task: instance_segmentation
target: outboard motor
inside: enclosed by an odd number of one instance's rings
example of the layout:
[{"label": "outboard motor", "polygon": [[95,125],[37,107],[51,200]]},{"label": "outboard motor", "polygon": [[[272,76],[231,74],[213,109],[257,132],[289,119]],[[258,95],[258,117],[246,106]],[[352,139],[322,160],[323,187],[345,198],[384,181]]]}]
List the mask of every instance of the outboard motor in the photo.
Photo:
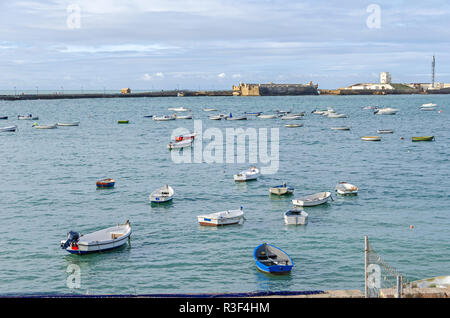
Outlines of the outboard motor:
[{"label": "outboard motor", "polygon": [[62,250],[63,249],[67,249],[71,244],[75,242],[75,243],[78,242],[79,238],[80,237],[78,232],[71,231],[68,233],[68,237],[65,243],[61,245]]}]

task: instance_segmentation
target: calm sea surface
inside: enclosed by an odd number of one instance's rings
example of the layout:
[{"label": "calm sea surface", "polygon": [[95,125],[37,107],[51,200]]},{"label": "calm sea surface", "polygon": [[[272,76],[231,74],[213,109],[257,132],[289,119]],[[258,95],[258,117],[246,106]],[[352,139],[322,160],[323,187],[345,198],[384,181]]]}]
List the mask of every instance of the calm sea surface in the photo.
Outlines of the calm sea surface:
[{"label": "calm sea surface", "polygon": [[[450,96],[318,96],[238,98],[222,97],[51,100],[0,102],[0,115],[10,116],[9,120],[0,122],[0,127],[18,124],[18,133],[0,133],[0,294],[21,293],[121,293],[126,294],[291,291],[364,288],[364,236],[368,235],[372,246],[384,260],[411,280],[450,274],[450,210],[449,206]],[[167,107],[192,108],[194,118],[202,120],[203,130],[212,127],[221,129],[225,136],[225,128],[279,128],[279,171],[275,174],[261,176],[255,183],[235,184],[233,174],[249,167],[249,163],[208,163],[175,164],[166,146],[174,129],[182,127],[193,130],[194,120],[158,122],[142,116],[150,114],[169,114]],[[70,229],[86,233],[127,221],[131,221],[133,232],[129,245],[115,251],[84,256],[70,255],[58,246]],[[309,214],[309,224],[305,226],[285,226],[283,216],[294,198],[322,191],[333,191],[338,181],[347,181],[360,187],[357,197],[339,197],[333,194],[334,202],[306,210]],[[262,242],[275,244],[290,254],[296,264],[289,276],[273,277],[257,272],[252,256],[254,248]],[[278,109],[307,112],[301,128],[285,128],[283,120],[214,121],[207,119],[211,112],[203,112],[201,108],[217,108],[220,112],[238,114],[255,111],[271,112]],[[221,228],[200,227],[196,215],[238,208],[243,205],[246,219],[244,224]],[[152,208],[147,195],[165,183],[176,189],[173,204]],[[80,121],[80,127],[62,127],[52,130],[35,130],[31,126],[33,122],[16,120],[18,114],[38,115],[40,125],[68,121]],[[284,181],[295,187],[294,197],[270,198],[268,188]],[[73,263],[81,268],[81,289],[74,290],[67,288],[68,268]],[[401,110],[394,116],[379,116],[362,108],[369,105],[388,106]],[[332,107],[338,112],[347,114],[349,118],[337,119],[311,114],[311,110]],[[382,142],[364,142],[359,137],[366,135],[377,135],[377,129],[394,129],[394,134],[382,135]],[[107,177],[116,178],[116,187],[112,190],[96,190],[95,181]],[[435,142],[411,143],[411,136],[435,135]],[[423,112],[418,107],[429,102],[437,103],[442,111]],[[334,131],[329,128],[344,125],[351,126],[351,131]],[[117,120],[130,119],[129,125],[118,125]]]}]

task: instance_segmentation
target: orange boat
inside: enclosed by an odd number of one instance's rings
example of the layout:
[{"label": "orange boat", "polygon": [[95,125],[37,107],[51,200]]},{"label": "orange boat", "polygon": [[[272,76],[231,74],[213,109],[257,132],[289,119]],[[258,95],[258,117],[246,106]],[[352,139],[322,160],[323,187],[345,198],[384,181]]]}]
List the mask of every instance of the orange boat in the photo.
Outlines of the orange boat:
[{"label": "orange boat", "polygon": [[111,178],[107,178],[96,182],[97,187],[100,188],[110,188],[114,187],[115,183],[115,180]]}]

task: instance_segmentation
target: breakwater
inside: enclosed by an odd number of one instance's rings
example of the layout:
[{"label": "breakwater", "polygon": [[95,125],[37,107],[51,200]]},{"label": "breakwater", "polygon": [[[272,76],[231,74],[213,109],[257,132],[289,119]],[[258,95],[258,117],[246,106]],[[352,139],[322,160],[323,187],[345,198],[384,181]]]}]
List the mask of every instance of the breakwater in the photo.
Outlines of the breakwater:
[{"label": "breakwater", "polygon": [[170,91],[146,92],[130,93],[126,94],[120,93],[70,93],[61,94],[63,93],[55,94],[33,94],[11,95],[0,95],[0,100],[18,101],[21,100],[46,100],[69,99],[78,99],[101,98],[128,98],[151,97],[166,97],[189,96],[232,96],[232,90],[208,91],[184,91],[172,90]]},{"label": "breakwater", "polygon": [[412,89],[397,89],[385,90],[363,89],[319,89],[320,95],[342,95],[346,96],[357,95],[400,95],[423,94],[450,94],[450,89],[436,89],[430,90],[416,89],[410,88]]}]

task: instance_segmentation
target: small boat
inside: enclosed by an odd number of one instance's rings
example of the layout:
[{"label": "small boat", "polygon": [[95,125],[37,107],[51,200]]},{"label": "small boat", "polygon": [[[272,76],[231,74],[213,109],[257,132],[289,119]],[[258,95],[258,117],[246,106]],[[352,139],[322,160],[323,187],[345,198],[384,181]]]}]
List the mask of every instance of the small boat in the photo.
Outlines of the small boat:
[{"label": "small boat", "polygon": [[12,125],[14,126],[11,126],[0,128],[0,132],[15,132],[17,130],[17,126],[16,125]]},{"label": "small boat", "polygon": [[153,116],[153,120],[158,121],[166,121],[175,120],[176,118],[176,116],[162,115],[164,116]]},{"label": "small boat", "polygon": [[391,108],[387,107],[389,108],[376,109],[374,110],[374,114],[383,115],[393,115],[397,113],[398,111],[398,109]]},{"label": "small boat", "polygon": [[420,108],[420,110],[425,111],[432,111],[436,109],[437,108],[437,104],[431,103],[427,103],[429,104],[423,104]]},{"label": "small boat", "polygon": [[332,192],[322,192],[318,193],[301,198],[292,200],[292,203],[297,206],[315,206],[326,203],[331,198],[332,200],[331,193]]},{"label": "small boat", "polygon": [[337,113],[336,112],[333,108],[329,107],[328,107],[326,111],[322,111],[324,112],[320,115],[325,116],[326,116],[326,117],[330,115],[331,114]]},{"label": "small boat", "polygon": [[281,120],[300,120],[304,117],[302,115],[298,115],[288,114],[290,115],[285,115],[281,117]]},{"label": "small boat", "polygon": [[195,139],[196,133],[191,133],[191,134],[176,136],[175,137],[175,142],[180,142],[184,140],[188,140]]},{"label": "small boat", "polygon": [[258,116],[262,114],[262,112],[244,112],[245,115],[254,116]]},{"label": "small boat", "polygon": [[100,180],[96,182],[97,189],[98,188],[111,188],[115,186],[115,180],[111,178],[107,178],[107,179]]},{"label": "small boat", "polygon": [[176,107],[174,108],[168,108],[168,110],[173,111],[180,112],[184,112],[189,111],[189,110],[183,107]]},{"label": "small boat", "polygon": [[302,124],[286,124],[285,127],[290,128],[301,127],[304,125]]},{"label": "small boat", "polygon": [[290,256],[285,252],[279,248],[271,244],[263,243],[255,248],[253,255],[257,268],[262,271],[266,273],[275,274],[285,274],[290,273],[294,265],[294,264]]},{"label": "small boat", "polygon": [[291,110],[275,110],[274,112],[278,114],[280,114],[284,115],[288,114],[292,112]]},{"label": "small boat", "polygon": [[382,134],[392,134],[393,132],[393,130],[387,129],[380,129],[382,130],[377,130],[377,133]]},{"label": "small boat", "polygon": [[36,116],[32,116],[32,114],[27,114],[29,115],[21,116],[23,115],[18,115],[18,119],[21,120],[37,120],[40,118]]},{"label": "small boat", "polygon": [[253,167],[249,169],[241,172],[238,174],[234,175],[234,181],[243,182],[248,181],[255,180],[258,178],[259,174],[259,169],[255,168],[257,167]]},{"label": "small boat", "polygon": [[173,115],[177,118],[175,119],[193,119],[193,118],[192,114],[188,115],[180,116],[175,114]]},{"label": "small boat", "polygon": [[129,120],[118,120],[118,124],[128,124],[129,122]]},{"label": "small boat", "polygon": [[336,185],[335,190],[336,192],[341,195],[357,195],[358,191],[358,187],[349,183],[345,182],[340,182]]},{"label": "small boat", "polygon": [[59,123],[55,124],[59,127],[62,126],[60,127],[71,126],[79,126],[79,123],[81,122],[69,122],[65,123]]},{"label": "small boat", "polygon": [[168,143],[167,148],[171,150],[174,149],[180,149],[190,147],[193,145],[193,139],[186,139],[188,140],[183,140],[178,142],[172,143],[174,142],[169,142],[169,145]]},{"label": "small boat", "polygon": [[168,185],[166,185],[151,193],[149,197],[150,202],[155,203],[162,203],[170,201],[173,199],[174,191],[174,189]]},{"label": "small boat", "polygon": [[154,116],[152,115],[145,115],[142,117],[147,118],[151,118]]},{"label": "small boat", "polygon": [[425,111],[432,111],[436,110],[436,107],[421,107],[420,110]]},{"label": "small boat", "polygon": [[366,141],[381,141],[381,137],[379,136],[364,136],[360,138],[363,140]]},{"label": "small boat", "polygon": [[225,116],[225,119],[228,120],[247,120],[247,117],[245,116],[235,117],[234,118],[230,112],[229,116]]},{"label": "small boat", "polygon": [[273,119],[278,117],[278,115],[274,114],[261,114],[257,116],[258,118],[265,119]]},{"label": "small boat", "polygon": [[202,110],[206,112],[217,111],[217,109],[211,108],[203,108]]},{"label": "small boat", "polygon": [[345,114],[331,113],[330,113],[329,113],[327,117],[330,118],[346,118],[349,117]]},{"label": "small boat", "polygon": [[293,194],[294,190],[294,188],[286,185],[286,183],[282,183],[284,184],[280,185],[269,188],[269,192],[272,194],[279,195],[288,195]]},{"label": "small boat", "polygon": [[328,111],[326,110],[314,110],[310,113],[315,114],[322,115]]},{"label": "small boat", "polygon": [[33,127],[37,129],[53,129],[57,128],[57,125],[56,124],[52,125],[40,125],[36,123],[32,125],[34,126]]},{"label": "small boat", "polygon": [[332,130],[346,131],[350,130],[350,127],[346,126],[341,126],[343,127],[331,127]]},{"label": "small boat", "polygon": [[209,117],[209,119],[214,120],[221,120],[226,117],[225,115],[221,114],[219,115],[214,115]]},{"label": "small boat", "polygon": [[7,120],[8,118],[8,116],[0,116],[0,120]]},{"label": "small boat", "polygon": [[291,209],[284,213],[284,220],[286,225],[306,225],[308,222],[308,214],[302,209],[300,209],[294,206],[295,207]]},{"label": "small boat", "polygon": [[412,137],[412,141],[414,142],[421,141],[433,141],[435,139],[434,136],[423,136],[419,137]]},{"label": "small boat", "polygon": [[85,254],[93,252],[100,252],[117,248],[123,246],[131,236],[132,231],[130,222],[127,220],[125,224],[121,224],[94,232],[84,235],[78,232],[70,231],[68,234],[67,240],[61,242],[61,248],[72,254]]},{"label": "small boat", "polygon": [[238,224],[243,218],[244,213],[243,211],[243,207],[239,207],[241,208],[237,210],[230,210],[218,212],[206,215],[197,216],[198,221],[200,225],[207,226],[220,226]]}]

